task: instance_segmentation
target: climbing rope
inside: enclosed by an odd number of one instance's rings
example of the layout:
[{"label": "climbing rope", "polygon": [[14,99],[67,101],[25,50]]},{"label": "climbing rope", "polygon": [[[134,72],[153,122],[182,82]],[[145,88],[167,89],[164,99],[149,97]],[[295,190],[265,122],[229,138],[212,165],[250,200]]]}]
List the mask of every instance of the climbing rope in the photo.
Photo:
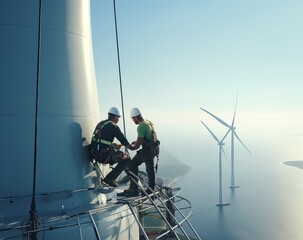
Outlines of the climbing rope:
[{"label": "climbing rope", "polygon": [[[121,102],[122,108],[123,124],[124,134],[126,138],[126,131],[125,116],[123,94],[122,77],[121,71],[120,56],[119,44],[118,31],[117,21],[116,6],[116,0],[113,0],[114,15],[115,25],[116,46],[117,51],[117,55],[118,69],[119,74],[120,92]],[[125,148],[125,153],[128,153],[128,151],[126,147]]]},{"label": "climbing rope", "polygon": [[39,89],[40,71],[40,67],[41,45],[41,39],[42,17],[42,0],[39,0],[38,30],[38,34],[37,39],[38,37],[37,61],[36,82],[36,96],[35,103],[36,101],[35,112],[35,125],[34,146],[34,160],[33,181],[32,197],[31,204],[31,208],[29,212],[30,213],[29,222],[29,227],[32,232],[30,234],[30,239],[34,240],[38,239],[37,238],[35,230],[37,229],[39,222],[39,217],[37,216],[36,205],[36,187],[37,157],[37,146],[38,124],[38,117],[39,95]]},{"label": "climbing rope", "polygon": [[115,0],[113,0],[114,12],[115,27],[116,43],[117,54],[118,68],[119,73],[120,91],[121,99],[122,111],[123,121],[124,135],[126,136],[125,118],[124,109],[123,93],[122,80],[121,68],[120,59],[119,42],[118,33],[117,20],[116,9],[116,5]]}]

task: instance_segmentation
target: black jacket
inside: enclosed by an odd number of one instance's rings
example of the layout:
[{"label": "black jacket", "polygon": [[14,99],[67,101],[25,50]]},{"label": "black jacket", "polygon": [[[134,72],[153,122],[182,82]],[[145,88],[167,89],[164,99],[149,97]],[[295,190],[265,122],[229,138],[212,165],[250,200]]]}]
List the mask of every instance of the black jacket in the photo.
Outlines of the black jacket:
[{"label": "black jacket", "polygon": [[[101,127],[105,122],[106,124],[102,127],[101,132],[101,139],[102,139],[109,142],[113,142],[114,138],[117,138],[120,142],[121,144],[125,146],[129,145],[129,143],[127,139],[126,139],[124,135],[121,131],[118,125],[117,125],[113,122],[110,120],[104,120],[100,122],[97,124],[96,129]],[[109,145],[101,143],[100,147],[103,148],[108,148],[109,146]],[[108,123],[106,122],[110,122]]]}]

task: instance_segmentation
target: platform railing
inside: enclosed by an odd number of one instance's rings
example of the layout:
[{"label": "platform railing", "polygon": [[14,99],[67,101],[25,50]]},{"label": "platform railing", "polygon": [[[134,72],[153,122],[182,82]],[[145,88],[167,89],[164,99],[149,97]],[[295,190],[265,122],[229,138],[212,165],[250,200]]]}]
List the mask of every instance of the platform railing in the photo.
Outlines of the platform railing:
[{"label": "platform railing", "polygon": [[[186,199],[179,196],[180,188],[156,187],[155,191],[149,188],[148,184],[144,180],[130,172],[129,173],[131,181],[138,180],[138,186],[143,194],[143,196],[132,198],[126,198],[123,200],[118,200],[118,203],[127,204],[131,212],[126,213],[126,215],[133,215],[140,229],[140,234],[143,239],[148,240],[148,234],[144,229],[144,225],[138,214],[139,215],[148,210],[153,210],[160,216],[162,221],[165,222],[166,228],[163,232],[159,233],[155,239],[159,239],[165,236],[169,236],[179,240],[181,236],[180,230],[183,236],[182,239],[192,239],[184,228],[186,223],[188,225],[194,235],[194,239],[201,239],[191,224],[188,219],[192,212],[190,202]],[[94,221],[94,215],[115,207],[117,205],[104,205],[99,207],[94,206],[94,208],[82,211],[78,211],[73,214],[68,214],[64,211],[59,215],[46,219],[46,218],[43,219],[43,223],[35,230],[38,233],[43,234],[48,231],[52,231],[57,229],[68,228],[78,226],[79,230],[79,240],[86,239],[81,230],[81,227],[85,224],[90,224],[95,232],[96,239],[101,239],[101,235]],[[22,221],[12,221],[11,223],[5,224],[0,224],[0,239],[12,239],[13,236],[16,237],[20,234],[25,238],[31,232],[28,228],[26,223]],[[49,197],[61,195],[63,196],[71,194],[97,190],[103,192],[107,192],[107,190],[100,187],[93,187],[91,188],[86,188],[40,194],[41,197]],[[18,196],[0,199],[8,201],[12,199],[28,197],[29,196]],[[181,203],[186,203],[186,206],[181,208],[177,206]],[[152,194],[148,194],[145,189],[150,190]],[[6,233],[5,237],[1,238],[2,233]],[[186,214],[184,214],[185,210],[187,210]],[[69,219],[68,222],[64,220]]]},{"label": "platform railing", "polygon": [[[189,208],[191,209],[191,205],[189,201],[176,195],[166,193],[172,189],[165,187],[160,187],[156,186],[156,191],[150,188],[146,182],[142,181],[140,177],[136,176],[132,171],[128,171],[129,176],[131,180],[136,184],[143,194],[143,197],[145,197],[151,205],[151,207],[154,207],[161,217],[161,218],[166,224],[168,230],[163,233],[154,239],[159,239],[164,236],[169,234],[173,235],[176,239],[180,239],[177,230],[180,229],[186,239],[190,240],[190,238],[182,225],[185,223],[187,224],[195,236],[195,238],[201,240],[201,239],[191,224],[188,219],[191,214],[191,210],[187,216],[181,211],[181,209],[174,203],[173,199],[177,197],[182,200],[187,202],[189,204]],[[175,215],[175,210],[181,216],[181,220],[178,220]],[[163,209],[168,216],[171,220],[169,221],[162,211]],[[140,201],[140,204],[146,204],[146,201]],[[148,195],[147,190],[152,193]],[[168,207],[166,203],[170,203],[168,204],[172,207]]]}]

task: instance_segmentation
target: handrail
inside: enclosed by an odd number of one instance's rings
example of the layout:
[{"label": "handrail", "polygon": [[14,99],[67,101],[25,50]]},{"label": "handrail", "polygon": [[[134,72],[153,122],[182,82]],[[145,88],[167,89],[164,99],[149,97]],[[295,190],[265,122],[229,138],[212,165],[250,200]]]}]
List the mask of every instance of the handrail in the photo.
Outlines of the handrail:
[{"label": "handrail", "polygon": [[[164,201],[157,196],[156,195],[157,199],[161,202],[158,204],[154,203],[154,204],[152,203],[153,206],[157,206],[159,209],[160,207],[164,209],[165,209],[168,214],[173,218],[173,221],[177,224],[173,226],[170,227],[172,228],[168,230],[156,238],[154,239],[157,239],[167,234],[173,230],[174,230],[179,227],[184,234],[187,239],[191,239],[189,237],[183,228],[182,225],[189,216],[183,218],[185,219],[178,221],[172,212],[167,207],[164,203],[169,201],[167,200],[169,199],[164,200]],[[158,205],[162,205],[162,207],[160,206],[159,208]],[[166,218],[163,219],[163,220],[165,219],[166,221]],[[171,225],[170,222],[169,224]],[[161,217],[163,218],[163,216]]]},{"label": "handrail", "polygon": [[[138,217],[137,214],[152,208],[155,209],[154,213],[157,213],[157,217],[161,219],[166,223],[167,229],[163,232],[159,233],[155,239],[158,239],[170,233],[173,234],[174,239],[180,239],[181,236],[179,235],[177,229],[182,230],[184,238],[190,240],[189,234],[185,232],[183,223],[187,223],[190,228],[195,235],[197,240],[202,240],[201,239],[188,220],[190,215],[192,214],[190,202],[186,199],[179,196],[180,188],[171,189],[173,194],[171,195],[166,194],[165,190],[170,189],[166,187],[161,188],[156,185],[156,190],[149,194],[144,190],[145,187],[150,190],[146,183],[139,179],[142,183],[137,183],[144,195],[144,196],[134,198],[118,199],[117,200],[116,204],[128,204],[130,211],[126,215],[133,215],[140,229],[142,237],[147,240],[148,233],[144,229],[143,224]],[[44,227],[39,228],[34,232],[43,232],[67,227],[78,226],[81,240],[84,238],[81,228],[81,225],[86,224],[92,224],[96,235],[96,239],[100,240],[101,238],[95,222],[93,215],[97,214],[110,208],[112,208],[116,205],[108,205],[106,206],[102,206],[88,210],[80,211],[71,215],[66,215],[66,214],[44,221],[45,225]],[[14,226],[11,225],[1,226],[5,228],[0,228],[0,232],[20,229],[24,229],[24,234],[33,232],[27,230],[25,225],[20,222],[19,224]],[[70,219],[74,218],[73,222],[59,224],[54,226],[46,226],[47,225],[67,218]],[[81,221],[81,215],[89,215],[91,221]],[[177,219],[173,213],[175,210],[182,219]],[[89,189],[77,189],[72,192],[83,191],[87,190]],[[134,210],[135,207],[139,207],[144,205],[143,209]],[[175,205],[181,201],[186,203],[185,205],[181,204]],[[172,204],[172,208],[168,208],[167,203]],[[135,177],[131,177],[131,181],[135,180]],[[188,209],[184,213],[180,210]],[[56,194],[65,193],[65,191],[60,192]],[[91,188],[89,190],[98,189],[96,188]],[[171,216],[171,221],[167,218]]]},{"label": "handrail", "polygon": [[[62,223],[58,225],[49,226],[45,226],[41,227],[36,230],[27,230],[23,231],[24,234],[28,234],[34,232],[38,233],[41,232],[49,231],[57,229],[79,226],[80,224],[79,220],[79,216],[84,215],[90,215],[92,218],[91,214],[97,214],[106,209],[113,208],[116,206],[114,205],[110,206],[102,206],[102,207],[90,210],[81,211],[77,213],[70,215],[59,216],[43,222],[44,224],[45,225],[58,222],[58,221],[75,218],[73,219],[76,219],[70,223]],[[20,221],[17,226],[14,227],[12,226],[4,228],[0,228],[0,232],[4,232],[13,230],[27,229],[28,225],[29,224],[24,224]],[[82,226],[84,224],[91,224],[95,221],[90,220],[92,221],[89,221],[81,222]],[[10,237],[1,239],[1,240],[10,239],[13,237],[11,235]],[[16,238],[21,235],[15,235]],[[112,216],[117,214],[118,213],[114,213]],[[18,222],[14,221],[15,225],[16,224]],[[13,223],[8,224],[9,225]]]},{"label": "handrail", "polygon": [[94,230],[95,233],[98,240],[101,240],[101,238],[97,227],[92,215],[90,211],[88,211],[90,217],[93,224]]},{"label": "handrail", "polygon": [[[173,228],[170,224],[165,217],[162,212],[154,202],[147,192],[135,181],[135,177],[138,180],[140,180],[140,178],[130,171],[127,172],[131,174],[130,178],[140,189],[153,205],[167,225],[170,230],[171,230],[170,232],[174,234],[175,237],[179,240],[180,240],[179,236],[176,233]],[[144,183],[146,182],[142,181],[143,184],[146,184]],[[159,198],[157,195],[156,197],[159,199]]]},{"label": "handrail", "polygon": [[77,215],[78,225],[80,237],[81,240],[83,240],[82,230],[81,229],[81,225],[78,213]]},{"label": "handrail", "polygon": [[137,216],[133,209],[133,207],[129,204],[131,203],[127,203],[130,210],[131,210],[132,214],[134,217],[140,229],[142,234],[143,234],[144,238],[144,239],[148,240],[149,239],[147,235],[145,230],[144,229]]},{"label": "handrail", "polygon": [[[183,218],[181,221],[176,221],[176,219],[175,218],[175,222],[178,222],[181,226],[184,222],[188,221],[189,216],[191,215],[192,211],[190,211],[190,212],[186,217],[182,212],[184,220]],[[170,232],[172,230],[167,230],[156,238],[154,239],[158,239],[164,236]],[[155,206],[152,203],[151,205],[137,212],[140,212],[145,211],[149,209],[154,208],[153,206]],[[186,201],[190,204],[190,202],[186,199],[179,196],[173,195],[172,198],[176,198],[176,197],[180,198],[185,201]],[[198,235],[196,233],[194,229],[192,229],[195,235],[200,239]],[[173,230],[177,228],[179,226],[177,225],[176,225],[172,227]],[[156,206],[160,205],[162,205],[158,207],[161,208],[161,207],[163,204],[159,203],[157,204],[155,203]],[[164,202],[168,202],[169,200],[170,199],[161,200]],[[182,209],[191,209],[191,207],[190,206],[188,207]],[[179,210],[177,211],[181,212],[180,209],[180,208],[178,208]],[[144,204],[147,204],[146,201]],[[140,204],[136,205],[139,206],[140,206]],[[167,212],[167,208],[165,208],[166,210]],[[136,201],[135,199],[134,201]],[[140,203],[142,204],[144,203]],[[163,206],[162,208],[164,208]],[[190,239],[189,237],[188,239]]]},{"label": "handrail", "polygon": [[[54,192],[48,192],[44,193],[36,194],[36,197],[50,197],[62,195],[67,195],[71,196],[75,193],[85,192],[88,191],[97,190],[101,190],[105,191],[102,193],[109,193],[113,191],[115,189],[105,189],[104,186],[98,186],[96,187],[92,187],[79,189],[65,190]],[[24,195],[14,196],[4,197],[0,198],[0,201],[11,201],[16,199],[32,197],[32,195],[30,194],[28,195]]]},{"label": "handrail", "polygon": [[[152,204],[160,214],[163,220],[168,224],[169,228],[170,229],[156,238],[157,239],[167,234],[172,231],[173,232],[175,232],[175,229],[179,227],[185,236],[186,238],[190,240],[190,238],[181,225],[185,222],[186,222],[198,240],[202,240],[201,239],[191,224],[188,220],[188,218],[191,213],[187,216],[184,215],[182,211],[178,207],[172,200],[175,196],[170,197],[161,189],[164,189],[157,186],[156,187],[156,188],[160,193],[164,195],[165,199],[164,201],[148,186],[149,185],[140,179],[140,178],[130,171],[129,170],[130,177],[133,182],[137,185],[144,194],[145,196],[149,198],[149,199]],[[139,185],[136,180],[134,179],[142,181],[141,182],[146,188],[152,192],[161,203],[166,210],[167,213],[171,216],[173,220],[176,224],[175,226],[171,226],[171,225],[167,223],[167,219],[159,211],[158,205],[154,203],[154,202],[143,188],[141,185]],[[181,221],[177,220],[174,214],[168,208],[164,203],[165,202],[169,202],[180,215],[181,215],[183,219]],[[184,198],[181,198],[186,201],[190,204],[190,202]]]},{"label": "handrail", "polygon": [[[181,215],[185,220],[195,235],[199,240],[201,240],[201,239],[191,224],[188,220],[188,218],[184,216],[184,214],[182,212],[171,199],[167,196],[165,192],[161,191],[161,190],[157,185],[156,187],[157,189],[162,192],[162,193],[168,200],[176,209]],[[183,200],[187,201],[189,204],[189,201],[187,199],[183,198]]]},{"label": "handrail", "polygon": [[[133,182],[137,185],[144,194],[147,198],[148,197],[151,202],[155,207],[156,209],[160,214],[162,218],[166,223],[170,229],[171,232],[174,233],[175,236],[178,236],[177,235],[174,230],[175,228],[179,227],[187,239],[191,240],[190,239],[185,230],[183,228],[181,223],[180,225],[180,223],[164,203],[160,197],[159,198],[157,194],[155,194],[155,192],[143,181],[140,182],[149,190],[153,193],[154,193],[154,195],[161,203],[166,210],[166,211],[173,219],[176,224],[176,226],[172,227],[171,225],[163,215],[162,213],[154,202],[143,188],[143,187],[138,184],[135,180],[134,178],[137,178],[135,179],[140,180],[140,178],[130,171],[129,170],[130,177]],[[170,198],[165,194],[164,194],[167,200],[168,199]],[[172,202],[171,199],[170,202]]]}]

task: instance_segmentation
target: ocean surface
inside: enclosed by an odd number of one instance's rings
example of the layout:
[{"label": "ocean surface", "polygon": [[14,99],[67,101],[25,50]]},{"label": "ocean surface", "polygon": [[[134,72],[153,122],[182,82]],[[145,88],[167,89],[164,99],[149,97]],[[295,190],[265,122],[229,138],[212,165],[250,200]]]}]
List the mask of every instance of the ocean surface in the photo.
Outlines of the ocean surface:
[{"label": "ocean surface", "polygon": [[[296,146],[296,152],[284,144],[293,136],[288,136],[269,141],[270,137],[257,139],[247,137],[245,143],[250,149],[252,153],[248,153],[240,144],[236,143],[235,148],[235,183],[241,187],[230,190],[230,174],[229,145],[226,144],[226,150],[227,159],[223,158],[222,170],[223,174],[223,201],[231,204],[220,208],[216,204],[218,200],[218,174],[219,170],[218,159],[218,145],[209,138],[202,139],[198,136],[192,136],[191,142],[182,142],[182,148],[180,142],[172,140],[169,145],[175,145],[174,157],[191,168],[177,181],[176,186],[181,187],[181,194],[192,202],[193,212],[190,221],[202,239],[209,240],[290,240],[303,240],[303,207],[302,203],[303,197],[303,158],[301,162],[299,152],[300,146]],[[161,156],[165,159],[165,152]],[[161,169],[161,158],[159,166]]]}]

